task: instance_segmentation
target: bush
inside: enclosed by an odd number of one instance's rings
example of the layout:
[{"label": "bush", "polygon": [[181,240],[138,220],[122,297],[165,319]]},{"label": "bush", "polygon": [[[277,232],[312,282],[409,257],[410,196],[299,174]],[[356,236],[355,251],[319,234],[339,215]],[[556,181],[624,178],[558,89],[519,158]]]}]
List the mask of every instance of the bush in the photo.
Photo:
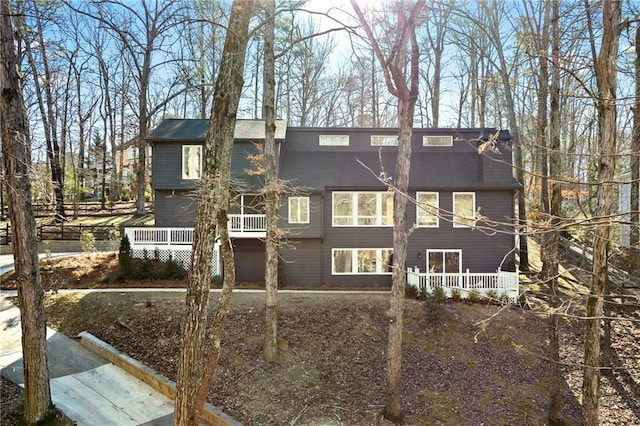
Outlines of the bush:
[{"label": "bush", "polygon": [[446,302],[446,296],[444,290],[440,287],[434,287],[430,293],[425,292],[426,294],[426,305],[431,315],[432,319],[438,320],[442,309],[442,305]]},{"label": "bush", "polygon": [[483,298],[477,290],[472,290],[469,294],[468,300],[472,303],[477,303],[481,302]]},{"label": "bush", "polygon": [[419,295],[419,289],[409,284],[405,284],[405,298],[412,299],[418,299]]},{"label": "bush", "polygon": [[118,256],[119,270],[118,279],[122,280],[130,277],[132,273],[132,251],[129,239],[125,234],[124,237],[121,239]]},{"label": "bush", "polygon": [[80,236],[80,240],[82,245],[83,251],[89,253],[94,252],[96,251],[95,242],[95,236],[89,231],[82,231]]},{"label": "bush", "polygon": [[171,258],[164,263],[164,269],[162,273],[162,278],[167,279],[182,279],[186,278],[187,274],[186,270],[177,262]]},{"label": "bush", "polygon": [[462,299],[460,290],[456,288],[452,289],[452,300],[455,302],[460,302]]}]

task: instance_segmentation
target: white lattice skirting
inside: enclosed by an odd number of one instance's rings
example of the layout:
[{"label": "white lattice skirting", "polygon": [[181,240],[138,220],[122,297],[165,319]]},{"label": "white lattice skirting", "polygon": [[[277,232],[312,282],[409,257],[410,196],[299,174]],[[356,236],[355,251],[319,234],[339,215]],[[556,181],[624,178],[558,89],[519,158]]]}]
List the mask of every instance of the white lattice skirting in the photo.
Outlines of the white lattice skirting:
[{"label": "white lattice skirting", "polygon": [[[179,249],[175,248],[167,249],[156,248],[150,251],[143,249],[132,249],[132,253],[134,258],[144,259],[145,257],[149,259],[156,259],[165,262],[172,259],[179,264],[186,270],[189,269],[191,261],[191,246],[187,249]],[[212,276],[222,275],[220,264],[220,260],[219,251],[216,247],[213,254],[212,267]]]}]

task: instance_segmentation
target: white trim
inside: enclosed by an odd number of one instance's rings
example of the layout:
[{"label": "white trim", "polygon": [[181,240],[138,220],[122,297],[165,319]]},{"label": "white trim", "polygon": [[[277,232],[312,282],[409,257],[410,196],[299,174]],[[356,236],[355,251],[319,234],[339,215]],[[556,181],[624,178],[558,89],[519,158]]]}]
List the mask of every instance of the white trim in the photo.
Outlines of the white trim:
[{"label": "white trim", "polygon": [[[182,145],[181,157],[181,161],[182,179],[187,180],[197,180],[201,178],[202,174],[203,149],[203,145]],[[198,176],[190,176],[190,175],[185,168],[185,156],[187,150],[197,152],[198,159],[194,158],[195,154],[189,154],[190,158],[189,161],[199,161],[199,164],[191,163],[189,165],[190,171],[194,172]]]},{"label": "white trim", "polygon": [[376,146],[380,147],[387,146],[398,146],[398,135],[371,135],[370,140],[371,146]]},{"label": "white trim", "polygon": [[[422,191],[418,191],[416,194],[416,226],[422,228],[439,228],[439,192]],[[431,225],[425,224],[420,224],[421,210],[425,210],[421,206],[422,203],[419,199],[421,194],[428,195],[435,195],[436,198],[434,206],[428,205],[428,206],[435,210],[433,215],[428,212],[424,212],[426,216],[435,216],[435,224]]]},{"label": "white trim", "polygon": [[423,138],[423,146],[427,147],[428,146],[432,147],[439,146],[453,146],[453,136],[447,135],[424,135]]},{"label": "white trim", "polygon": [[319,135],[319,146],[349,146],[349,135],[335,135]]},{"label": "white trim", "polygon": [[[288,222],[292,224],[309,224],[310,197],[295,196],[297,197],[288,197]],[[297,209],[294,220],[292,220],[292,200],[297,200]],[[301,214],[301,201],[306,199],[306,211],[303,211],[304,215]]]},{"label": "white trim", "polygon": [[[453,227],[456,228],[469,228],[474,226],[477,219],[476,216],[476,199],[475,192],[453,192],[452,195]],[[472,195],[472,216],[470,217],[462,216],[457,214],[456,209],[456,195]],[[471,224],[466,224],[458,221],[460,220],[465,221],[469,221],[474,222]]]},{"label": "white trim", "polygon": [[[393,248],[332,248],[331,253],[331,265],[332,275],[391,275],[392,264],[387,265],[389,270],[390,271],[384,271],[385,264],[384,263],[383,251],[391,252],[391,256],[393,256]],[[375,257],[376,261],[376,272],[358,272],[358,251],[376,251]],[[336,251],[351,251],[351,272],[336,272],[335,255]]]},{"label": "white trim", "polygon": [[[385,209],[383,203],[384,198],[382,194],[388,194],[387,197],[391,197],[391,203],[393,204],[393,193],[386,191],[332,191],[332,227],[393,227],[393,205],[389,215],[384,215]],[[358,209],[358,196],[362,194],[374,194],[376,197],[375,201],[376,205],[376,211],[375,216],[370,216],[360,215]],[[336,194],[349,194],[351,201],[351,214],[347,215],[336,215]],[[373,219],[375,223],[371,224],[360,224],[359,220]],[[350,223],[337,223],[336,220],[346,220]]]}]

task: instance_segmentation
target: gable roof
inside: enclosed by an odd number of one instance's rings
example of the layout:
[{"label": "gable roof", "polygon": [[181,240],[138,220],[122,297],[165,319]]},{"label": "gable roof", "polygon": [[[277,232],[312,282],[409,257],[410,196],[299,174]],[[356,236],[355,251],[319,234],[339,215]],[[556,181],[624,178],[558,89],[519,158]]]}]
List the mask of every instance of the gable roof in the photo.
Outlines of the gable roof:
[{"label": "gable roof", "polygon": [[[186,141],[196,141],[203,142],[205,138],[208,125],[208,120],[204,119],[165,119],[153,130],[149,133],[146,139],[153,141],[173,141],[177,140]],[[234,135],[234,139],[239,140],[265,140],[265,120],[237,120]],[[286,120],[275,120],[276,127],[275,138],[278,140],[284,140],[287,128]]]}]

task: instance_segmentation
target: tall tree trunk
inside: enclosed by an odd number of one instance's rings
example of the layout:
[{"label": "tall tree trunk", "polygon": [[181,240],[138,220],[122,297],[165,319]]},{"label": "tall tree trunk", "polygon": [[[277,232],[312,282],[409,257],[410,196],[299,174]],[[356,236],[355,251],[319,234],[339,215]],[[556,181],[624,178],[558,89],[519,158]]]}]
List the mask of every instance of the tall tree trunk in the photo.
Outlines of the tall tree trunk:
[{"label": "tall tree trunk", "polygon": [[10,1],[0,1],[0,121],[2,140],[2,154],[7,182],[7,191],[12,234],[14,245],[14,259],[21,319],[24,372],[24,419],[27,424],[35,424],[45,419],[52,411],[52,402],[50,393],[46,346],[46,326],[43,302],[43,293],[35,235],[36,226],[32,208],[30,174],[31,154],[28,142],[28,129],[19,71],[18,46],[11,18]]},{"label": "tall tree trunk", "polygon": [[550,302],[552,309],[549,327],[549,345],[548,356],[550,364],[550,384],[549,407],[547,419],[550,425],[557,425],[562,424],[560,413],[562,405],[562,388],[563,382],[560,367],[560,342],[559,333],[560,317],[557,311],[560,307],[559,292],[558,293],[560,219],[562,200],[561,184],[562,164],[562,155],[560,151],[561,120],[560,97],[560,59],[559,4],[558,0],[553,0],[552,4],[551,31],[552,62],[550,97],[550,140],[548,153],[549,163],[549,173],[551,181],[551,197],[549,207],[550,227],[545,254],[548,265],[543,269],[547,272],[545,278],[550,284]]},{"label": "tall tree trunk", "polygon": [[[225,319],[235,279],[232,251],[227,230],[229,202],[231,160],[238,103],[243,85],[243,74],[248,33],[248,25],[253,9],[253,1],[237,0],[233,4],[228,28],[234,30],[227,32],[205,144],[204,168],[199,190],[199,204],[195,228],[191,265],[189,273],[185,310],[182,322],[182,341],[180,351],[174,419],[174,425],[192,425],[198,423],[200,413],[216,367],[219,354],[222,325]],[[223,291],[218,302],[206,357],[203,357],[207,348],[205,341],[211,276],[211,267],[216,229],[220,230],[220,236],[223,247],[224,279]]]},{"label": "tall tree trunk", "polygon": [[640,274],[640,168],[640,24],[637,25],[635,37],[635,99],[633,111],[633,130],[630,167],[631,172],[630,199],[630,258],[632,262],[632,267],[636,274]]},{"label": "tall tree trunk", "polygon": [[603,15],[603,28],[599,54],[595,66],[595,71],[598,88],[597,111],[598,111],[599,145],[597,166],[598,182],[597,213],[593,244],[593,260],[591,290],[587,302],[586,315],[587,321],[585,337],[582,424],[586,426],[597,425],[599,421],[599,402],[600,372],[599,368],[601,323],[603,310],[603,302],[608,274],[608,253],[610,233],[609,216],[615,212],[615,189],[613,183],[615,168],[616,142],[616,104],[617,72],[616,62],[619,48],[619,30],[622,2],[618,0],[610,0],[602,3]]},{"label": "tall tree trunk", "polygon": [[[389,337],[387,351],[387,382],[385,394],[385,405],[382,413],[385,418],[399,424],[404,424],[404,417],[401,398],[402,382],[401,368],[402,364],[402,349],[404,294],[406,283],[406,253],[408,234],[406,223],[406,215],[413,123],[416,102],[418,97],[419,71],[419,49],[416,36],[416,30],[418,17],[425,7],[425,0],[419,0],[409,6],[402,3],[396,4],[397,19],[394,24],[389,24],[388,32],[395,36],[394,47],[386,58],[367,20],[355,0],[351,0],[351,4],[381,66],[389,92],[398,99],[399,134],[395,172],[393,183],[394,194],[393,267],[389,315]],[[409,66],[407,70],[407,55],[409,55]]]},{"label": "tall tree trunk", "polygon": [[275,0],[264,0],[265,21],[264,40],[264,87],[263,114],[265,121],[265,140],[264,153],[266,189],[265,193],[266,233],[265,249],[266,253],[265,270],[265,334],[263,348],[263,357],[268,362],[275,362],[278,357],[277,334],[277,305],[279,242],[279,234],[277,224],[280,193],[280,186],[276,166],[275,131],[275,69],[274,46],[275,20]]},{"label": "tall tree trunk", "polygon": [[[54,95],[51,89],[51,85],[54,80],[48,65],[48,55],[42,27],[41,6],[34,1],[33,6],[35,13],[36,27],[38,38],[36,46],[40,51],[43,66],[42,75],[38,69],[32,49],[35,47],[28,43],[25,47],[26,55],[34,76],[33,80],[45,136],[47,158],[49,162],[55,201],[55,221],[60,222],[66,220],[66,214],[64,204],[64,175],[61,165],[60,147],[58,141]],[[23,19],[22,32],[27,32],[27,26]]]}]

